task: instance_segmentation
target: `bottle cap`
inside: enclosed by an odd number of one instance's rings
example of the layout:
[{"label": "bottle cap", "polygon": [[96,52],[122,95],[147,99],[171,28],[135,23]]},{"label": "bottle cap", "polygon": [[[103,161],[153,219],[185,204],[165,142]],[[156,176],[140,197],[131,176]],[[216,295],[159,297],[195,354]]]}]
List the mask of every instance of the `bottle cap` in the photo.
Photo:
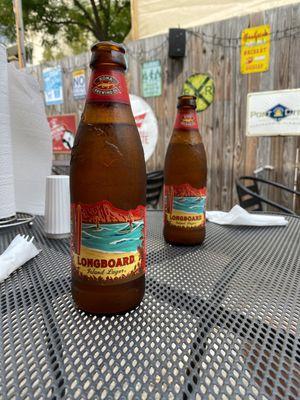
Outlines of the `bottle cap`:
[{"label": "bottle cap", "polygon": [[192,95],[183,95],[178,97],[178,101],[177,108],[187,107],[191,108],[196,109],[196,97]]},{"label": "bottle cap", "polygon": [[125,55],[125,49],[123,45],[112,41],[103,41],[95,44],[91,47],[92,55],[90,65],[91,68],[94,69],[100,66],[106,66],[104,65],[112,66],[112,65],[116,66],[116,64],[125,69],[126,69],[126,63],[124,53]]}]

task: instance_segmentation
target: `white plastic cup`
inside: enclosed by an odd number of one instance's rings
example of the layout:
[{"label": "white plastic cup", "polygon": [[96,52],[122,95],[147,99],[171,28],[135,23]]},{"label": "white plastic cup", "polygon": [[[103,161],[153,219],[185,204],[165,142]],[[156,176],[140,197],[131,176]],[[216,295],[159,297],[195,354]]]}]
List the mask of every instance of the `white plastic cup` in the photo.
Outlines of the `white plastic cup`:
[{"label": "white plastic cup", "polygon": [[70,205],[69,182],[69,176],[65,175],[53,175],[46,177],[45,214],[44,227],[46,237],[58,239],[69,237],[70,233]]}]

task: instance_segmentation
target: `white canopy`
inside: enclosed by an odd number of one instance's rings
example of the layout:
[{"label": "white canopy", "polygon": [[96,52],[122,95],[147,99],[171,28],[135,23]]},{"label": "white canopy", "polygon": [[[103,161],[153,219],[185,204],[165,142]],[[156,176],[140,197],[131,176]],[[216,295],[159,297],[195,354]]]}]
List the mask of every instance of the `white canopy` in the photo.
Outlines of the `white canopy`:
[{"label": "white canopy", "polygon": [[201,25],[220,20],[226,19],[237,16],[245,15],[298,2],[300,1],[295,0],[212,0],[131,0],[131,5],[132,27],[130,35],[130,39],[135,40],[168,32],[169,28],[187,28]]}]

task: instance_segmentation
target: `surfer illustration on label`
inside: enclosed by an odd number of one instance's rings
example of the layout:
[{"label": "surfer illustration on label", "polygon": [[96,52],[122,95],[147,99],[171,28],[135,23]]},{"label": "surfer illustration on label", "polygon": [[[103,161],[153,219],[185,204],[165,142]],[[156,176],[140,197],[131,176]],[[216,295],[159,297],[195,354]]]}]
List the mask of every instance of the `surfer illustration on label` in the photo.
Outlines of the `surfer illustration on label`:
[{"label": "surfer illustration on label", "polygon": [[186,184],[176,185],[164,185],[164,196],[165,220],[171,225],[184,228],[198,228],[205,225],[206,187],[198,189],[193,187],[187,183]]},{"label": "surfer illustration on label", "polygon": [[72,239],[73,273],[77,274],[81,277],[90,280],[95,280],[102,284],[126,282],[137,278],[145,273],[145,206],[139,206],[132,210],[124,210],[116,208],[108,201],[102,201],[95,204],[84,204],[78,203],[72,204]]}]

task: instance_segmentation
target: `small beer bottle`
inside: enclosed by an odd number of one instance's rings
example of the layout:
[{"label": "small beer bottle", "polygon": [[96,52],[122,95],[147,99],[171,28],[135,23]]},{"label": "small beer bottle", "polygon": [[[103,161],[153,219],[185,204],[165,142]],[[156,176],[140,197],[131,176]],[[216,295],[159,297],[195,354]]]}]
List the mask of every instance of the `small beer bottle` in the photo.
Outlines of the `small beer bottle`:
[{"label": "small beer bottle", "polygon": [[72,151],[70,178],[72,233],[71,251],[72,261],[72,293],[75,303],[80,309],[97,314],[112,314],[125,312],[139,305],[144,295],[146,260],[145,250],[146,172],[142,145],[132,112],[124,74],[126,66],[124,57],[125,51],[121,45],[111,42],[101,42],[91,47],[92,54],[90,66],[92,70],[85,107],[78,129]]},{"label": "small beer bottle", "polygon": [[164,172],[164,238],[168,243],[176,245],[194,245],[201,244],[205,237],[205,216],[206,194],[207,164],[206,155],[201,136],[199,132],[196,113],[196,98],[193,96],[183,95],[178,98],[177,115],[173,132],[166,154]]}]

